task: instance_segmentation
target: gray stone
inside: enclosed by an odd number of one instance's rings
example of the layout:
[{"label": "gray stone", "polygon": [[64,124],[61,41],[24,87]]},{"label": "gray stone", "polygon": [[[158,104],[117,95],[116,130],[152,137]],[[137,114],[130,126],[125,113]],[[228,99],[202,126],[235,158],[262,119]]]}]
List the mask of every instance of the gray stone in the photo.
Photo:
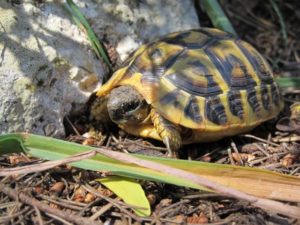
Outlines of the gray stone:
[{"label": "gray stone", "polygon": [[109,42],[116,47],[121,60],[125,60],[129,53],[134,50],[143,43],[151,41],[168,33],[194,28],[199,28],[199,21],[194,6],[194,1],[188,0],[140,0],[142,1],[134,0],[97,0],[92,3],[81,3],[82,10],[87,14],[93,15],[91,20],[93,27],[100,36],[106,34],[109,38]]},{"label": "gray stone", "polygon": [[[26,131],[50,136],[61,137],[65,134],[63,123],[63,118],[73,110],[78,109],[83,106],[96,87],[100,85],[106,71],[104,66],[95,56],[89,45],[85,34],[71,21],[69,16],[62,6],[62,2],[56,1],[47,1],[39,5],[34,5],[35,1],[25,0],[19,5],[14,5],[6,1],[0,1],[0,100],[0,133]],[[122,60],[132,51],[137,48],[140,44],[170,32],[198,27],[198,20],[193,6],[192,1],[153,0],[135,1],[118,0],[114,1],[105,0],[99,1],[89,0],[87,1],[74,1],[89,20],[98,36],[102,38],[116,48]]]}]

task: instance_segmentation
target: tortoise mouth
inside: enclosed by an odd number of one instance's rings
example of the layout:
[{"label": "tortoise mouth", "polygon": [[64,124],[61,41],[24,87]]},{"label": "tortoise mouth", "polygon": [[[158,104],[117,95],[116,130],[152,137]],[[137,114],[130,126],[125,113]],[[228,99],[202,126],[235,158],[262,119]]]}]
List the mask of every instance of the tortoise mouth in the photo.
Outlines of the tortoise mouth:
[{"label": "tortoise mouth", "polygon": [[118,124],[137,124],[142,122],[146,119],[149,114],[150,108],[140,93],[135,89],[131,86],[121,86],[112,90],[108,98],[107,108],[110,117],[112,121]]}]

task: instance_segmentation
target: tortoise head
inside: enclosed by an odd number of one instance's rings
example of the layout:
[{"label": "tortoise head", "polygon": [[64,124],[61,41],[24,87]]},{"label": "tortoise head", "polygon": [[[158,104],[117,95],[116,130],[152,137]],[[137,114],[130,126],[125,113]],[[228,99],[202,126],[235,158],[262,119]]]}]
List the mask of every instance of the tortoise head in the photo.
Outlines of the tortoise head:
[{"label": "tortoise head", "polygon": [[118,124],[138,124],[144,121],[148,116],[150,111],[150,107],[145,100],[141,94],[135,89],[131,86],[127,85],[125,86],[121,86],[113,89],[109,95],[107,105],[107,109],[110,117],[112,121]]}]

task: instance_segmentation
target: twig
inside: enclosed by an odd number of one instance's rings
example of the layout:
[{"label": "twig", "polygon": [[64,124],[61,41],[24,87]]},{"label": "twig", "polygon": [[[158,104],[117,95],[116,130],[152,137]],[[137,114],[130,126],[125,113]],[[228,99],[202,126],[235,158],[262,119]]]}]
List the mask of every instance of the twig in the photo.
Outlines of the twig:
[{"label": "twig", "polygon": [[[218,225],[231,224],[230,221],[231,223],[234,219],[235,218],[230,218],[228,219],[224,219],[223,221],[208,223],[201,223],[201,225]],[[187,225],[194,225],[196,224],[187,223]],[[239,218],[237,218],[235,219],[239,220]]]},{"label": "twig", "polygon": [[159,216],[160,217],[161,217],[165,216],[171,212],[177,211],[176,210],[176,208],[181,208],[181,205],[185,203],[189,203],[191,201],[187,199],[184,199],[180,201],[170,205],[166,207],[161,210],[160,209]]},{"label": "twig", "polygon": [[54,219],[59,221],[66,225],[72,225],[74,224],[70,223],[64,219],[54,214],[46,213],[47,216],[48,214],[48,216],[53,218]]},{"label": "twig", "polygon": [[17,201],[5,202],[8,198],[6,195],[7,198],[1,199],[0,206],[0,210],[1,210],[6,208],[15,206],[15,205],[19,203]]},{"label": "twig", "polygon": [[265,160],[269,159],[273,157],[280,157],[286,154],[286,152],[281,152],[279,153],[278,153],[268,156],[260,158],[256,160],[251,160],[253,161],[249,162],[249,166],[251,166],[251,167],[259,163],[260,163]]},{"label": "twig", "polygon": [[108,147],[110,146],[112,141],[112,137],[110,135],[107,140],[107,142],[105,146]]},{"label": "twig", "polygon": [[265,147],[265,149],[269,149],[270,145],[270,143],[272,140],[272,136],[270,133],[268,136],[267,143]]},{"label": "twig", "polygon": [[82,136],[77,129],[73,124],[67,115],[66,117],[65,115],[65,118],[67,122],[71,127],[76,134],[76,135],[81,136]]},{"label": "twig", "polygon": [[84,214],[85,211],[94,205],[102,201],[102,199],[100,198],[96,198],[96,199],[88,204],[87,204],[79,211],[78,215],[80,215],[80,216]]},{"label": "twig", "polygon": [[290,175],[295,175],[300,169],[300,167],[296,167],[295,169],[290,172]]},{"label": "twig", "polygon": [[17,220],[13,221],[11,221],[11,225],[12,224],[16,225],[19,224],[23,225],[24,223],[24,219],[29,217],[29,215],[33,214],[34,210],[35,209],[31,209],[29,210],[23,214],[19,216]]},{"label": "twig", "polygon": [[228,148],[227,151],[228,152],[228,156],[230,160],[231,165],[235,165],[234,160],[232,156],[231,148]]},{"label": "twig", "polygon": [[[16,213],[6,216],[1,216],[0,219],[0,223],[3,224],[7,223],[9,220],[14,219],[14,218],[19,216],[22,215],[29,210],[28,208],[24,208],[24,209]],[[1,183],[0,186],[1,188]]]},{"label": "twig", "polygon": [[235,143],[231,140],[231,146],[233,150],[234,150],[238,157],[239,163],[242,165],[244,165],[244,163],[239,153]]},{"label": "twig", "polygon": [[221,195],[217,193],[205,193],[201,194],[192,194],[185,196],[181,197],[184,199],[201,199],[205,198],[203,199],[208,198],[222,198],[227,197],[222,195]]},{"label": "twig", "polygon": [[34,205],[34,209],[36,213],[38,223],[40,224],[38,225],[44,225],[44,224],[41,214],[40,210],[35,206]]},{"label": "twig", "polygon": [[279,138],[277,139],[273,138],[273,140],[277,142],[282,142],[280,143],[285,142],[293,142],[300,141],[300,136],[294,135],[295,136],[291,136]]},{"label": "twig", "polygon": [[126,140],[122,141],[123,144],[133,144],[138,146],[143,147],[147,149],[162,151],[165,151],[166,153],[167,149],[166,147],[160,147],[149,145],[147,145],[140,143],[139,142],[128,139],[124,139]]},{"label": "twig", "polygon": [[18,200],[23,203],[37,208],[42,211],[48,214],[55,215],[66,220],[75,224],[84,225],[100,225],[101,223],[72,214],[69,214],[57,209],[53,208],[48,205],[41,202],[34,198],[28,196],[23,193],[19,193],[15,190],[1,183],[0,184],[0,191],[4,193],[14,200]]},{"label": "twig", "polygon": [[74,210],[79,211],[83,208],[81,207],[77,207],[79,206],[72,205],[72,201],[70,205],[70,202],[66,203],[61,202],[50,198],[50,197],[42,195],[38,196],[42,198],[42,199],[55,204],[61,206],[65,208],[68,208]]},{"label": "twig", "polygon": [[98,153],[95,151],[89,151],[81,153],[74,155],[74,156],[59,160],[53,161],[49,161],[41,163],[38,163],[34,165],[31,165],[13,168],[1,168],[0,171],[0,177],[3,176],[18,175],[23,174],[40,172],[61,165],[86,159],[96,155]]},{"label": "twig", "polygon": [[72,205],[76,207],[79,207],[80,209],[80,210],[88,204],[84,203],[83,203],[70,200],[65,199],[55,196],[51,196],[51,198],[45,195],[39,195],[39,197],[41,197],[45,199],[46,200],[50,199],[54,200],[58,200],[58,201],[63,203]]},{"label": "twig", "polygon": [[280,145],[273,142],[270,142],[264,139],[257,137],[253,135],[247,134],[243,135],[241,135],[241,136],[254,139],[268,144],[272,145],[276,147],[279,147]]},{"label": "twig", "polygon": [[268,157],[270,157],[270,154],[266,151],[265,150],[265,149],[261,147],[261,146],[256,143],[253,144],[256,146],[257,150],[258,149],[265,155]]},{"label": "twig", "polygon": [[109,203],[105,205],[100,208],[100,210],[93,214],[90,218],[91,220],[95,220],[96,219],[106,212],[113,207],[113,204],[111,203]]}]

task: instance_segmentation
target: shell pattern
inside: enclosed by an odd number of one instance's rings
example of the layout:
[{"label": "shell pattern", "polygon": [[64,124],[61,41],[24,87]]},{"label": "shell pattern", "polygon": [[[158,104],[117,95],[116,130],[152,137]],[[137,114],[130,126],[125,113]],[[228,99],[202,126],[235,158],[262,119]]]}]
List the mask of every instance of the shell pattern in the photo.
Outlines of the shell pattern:
[{"label": "shell pattern", "polygon": [[265,59],[249,44],[229,34],[219,30],[210,28],[172,33],[152,43],[140,47],[98,92],[98,96],[106,94],[116,86],[125,85],[132,85],[143,95],[147,102],[153,106],[161,115],[170,121],[181,126],[202,131],[212,132],[230,129],[236,130],[247,127],[253,127],[262,122],[274,117],[281,111],[283,104],[280,93],[269,66]]}]

